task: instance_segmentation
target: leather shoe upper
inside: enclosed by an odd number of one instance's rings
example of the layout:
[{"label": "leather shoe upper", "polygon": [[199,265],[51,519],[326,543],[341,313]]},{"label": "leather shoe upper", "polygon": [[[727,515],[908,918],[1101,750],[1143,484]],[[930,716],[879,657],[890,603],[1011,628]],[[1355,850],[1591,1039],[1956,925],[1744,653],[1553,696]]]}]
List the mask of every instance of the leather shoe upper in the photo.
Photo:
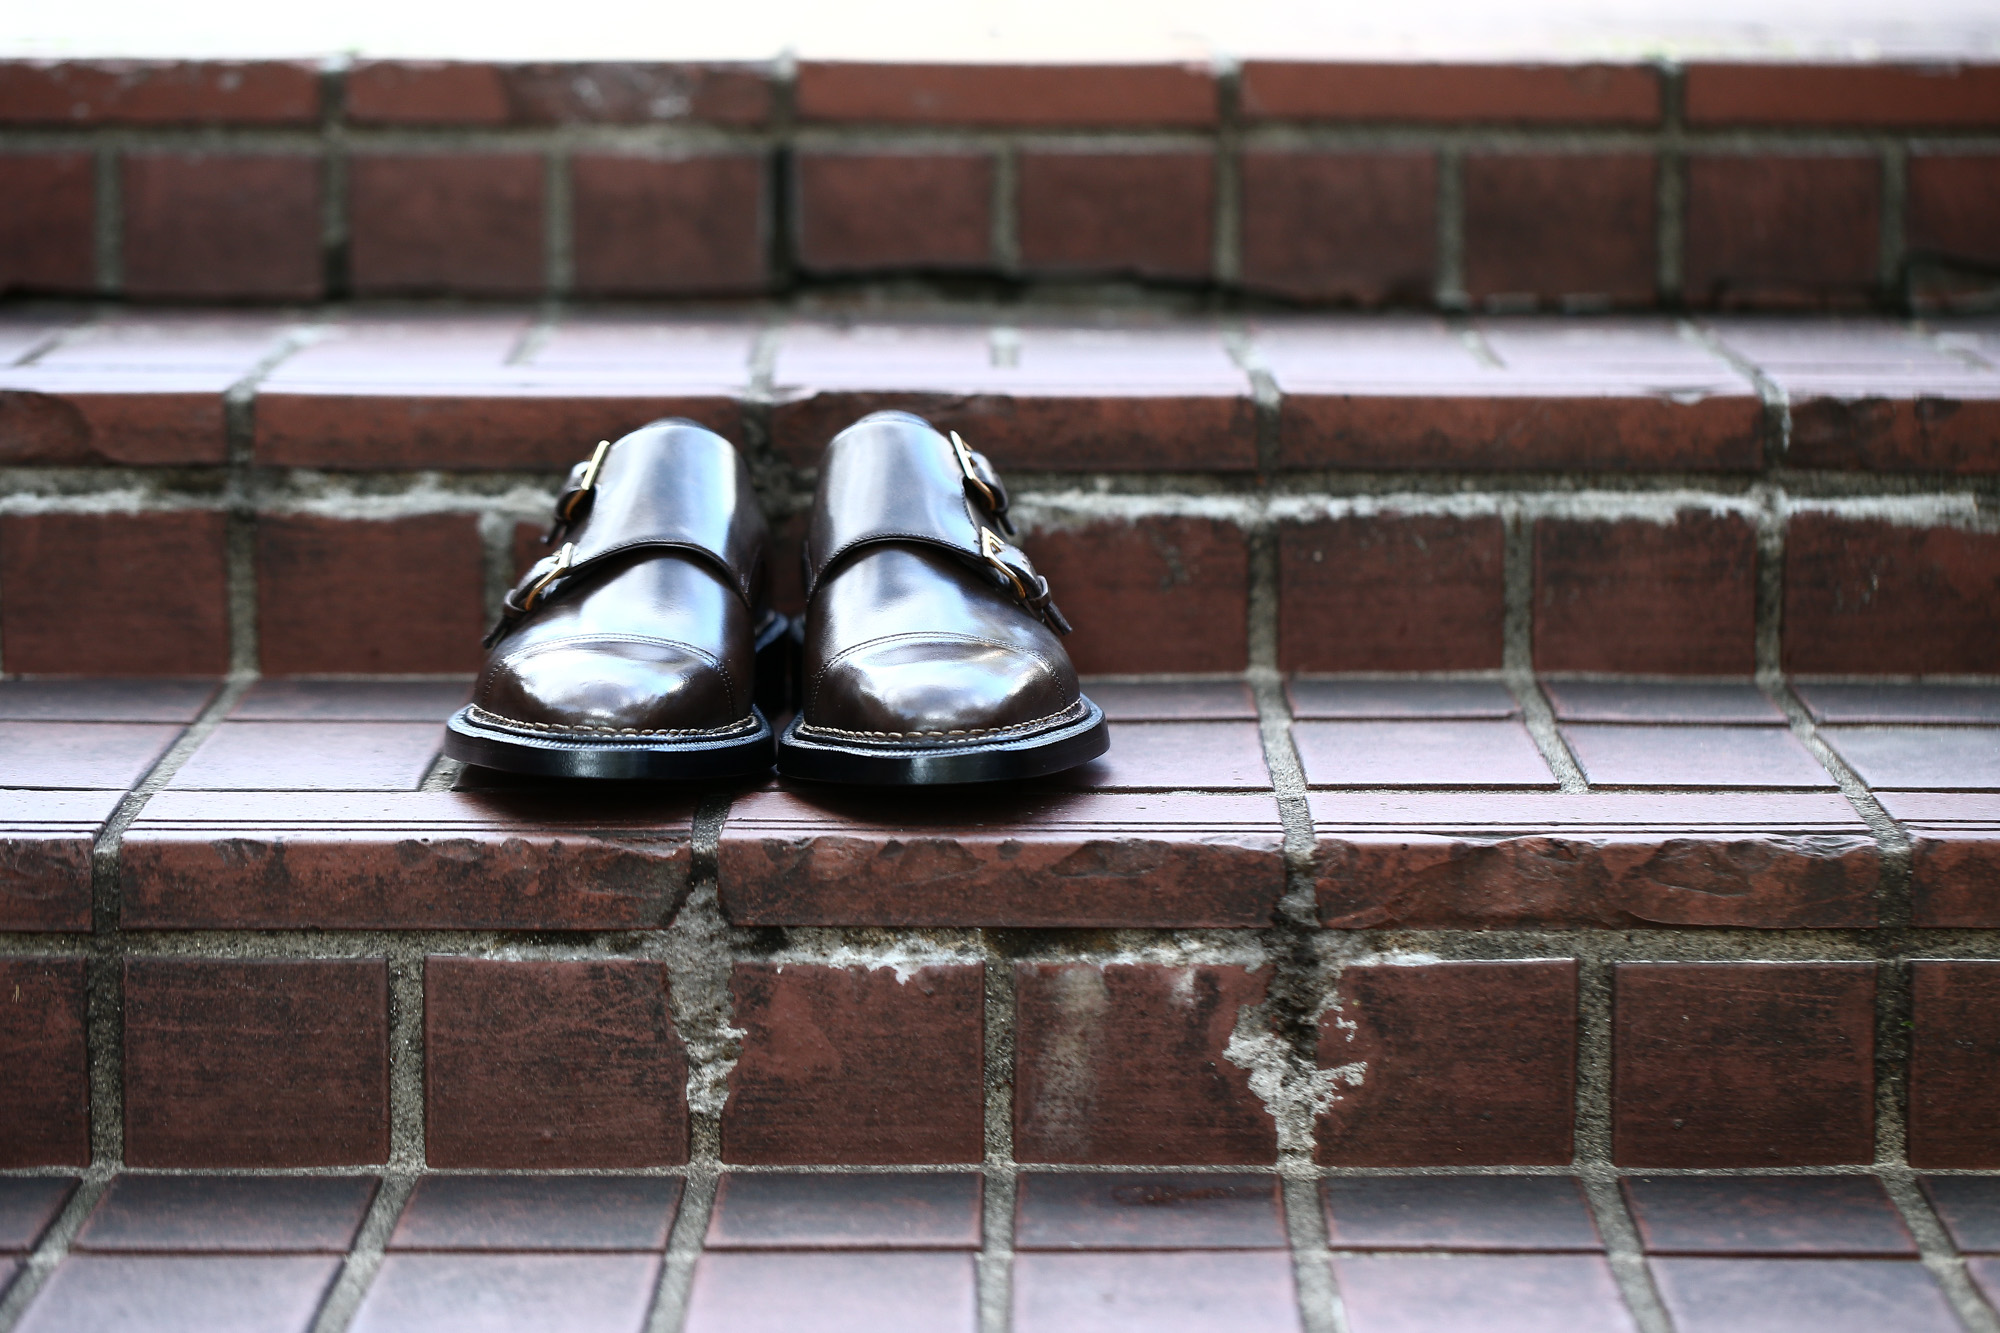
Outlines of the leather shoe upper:
[{"label": "leather shoe upper", "polygon": [[873,414],[837,436],[825,453],[805,553],[808,606],[801,729],[807,733],[861,742],[935,744],[1031,732],[1083,716],[1078,679],[1058,636],[1069,630],[1026,556],[1000,534],[1008,530],[1005,492],[985,460],[906,412]]},{"label": "leather shoe upper", "polygon": [[537,563],[512,591],[473,696],[474,716],[484,724],[544,735],[688,735],[729,731],[753,725],[754,639],[763,611],[767,530],[743,462],[726,440],[691,422],[667,419],[636,430],[573,471],[557,505],[556,553]]}]

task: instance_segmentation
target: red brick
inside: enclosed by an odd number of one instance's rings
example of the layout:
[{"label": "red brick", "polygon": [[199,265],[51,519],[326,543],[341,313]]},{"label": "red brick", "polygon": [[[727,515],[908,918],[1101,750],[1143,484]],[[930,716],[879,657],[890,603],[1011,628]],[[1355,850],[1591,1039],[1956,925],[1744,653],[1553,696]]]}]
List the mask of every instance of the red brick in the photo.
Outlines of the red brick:
[{"label": "red brick", "polygon": [[1693,156],[1687,161],[1683,288],[1690,303],[1725,306],[1804,306],[1864,304],[1878,286],[1882,167],[1871,157]]},{"label": "red brick", "polygon": [[20,514],[0,518],[0,581],[8,594],[0,607],[0,642],[4,642],[7,670],[20,673],[219,674],[229,665],[224,515],[210,510],[138,514]]},{"label": "red brick", "polygon": [[1874,963],[1742,963],[1624,963],[1616,967],[1613,1024],[1613,1160],[1622,1166],[1715,1167],[1831,1165],[1874,1160]]},{"label": "red brick", "polygon": [[1018,1176],[1014,1247],[1022,1251],[1120,1250],[1124,1251],[1283,1250],[1286,1246],[1279,1181],[1268,1174],[1093,1172],[1028,1172]]},{"label": "red brick", "polygon": [[1604,1257],[1590,1254],[1375,1254],[1343,1254],[1331,1264],[1352,1329],[1383,1333],[1403,1333],[1426,1327],[1464,1329],[1517,1329],[1562,1328],[1567,1333],[1627,1333],[1637,1327],[1622,1300],[1618,1281]]},{"label": "red brick", "polygon": [[[257,680],[226,714],[229,722],[443,722],[468,700],[470,684],[466,679],[366,680],[340,679],[264,679]],[[0,708],[4,708],[4,692],[0,692]]]},{"label": "red brick", "polygon": [[257,533],[259,627],[262,669],[269,673],[438,673],[474,671],[480,663],[483,631],[483,558],[475,516],[437,514],[378,521],[345,520],[303,515],[261,517]]},{"label": "red brick", "polygon": [[137,297],[315,299],[323,292],[321,166],[317,158],[299,155],[225,156],[210,154],[134,153],[123,159],[124,261],[126,292]]},{"label": "red brick", "polygon": [[1918,1249],[1898,1210],[1877,1179],[1862,1175],[1768,1176],[1628,1176],[1621,1183],[1648,1255],[1748,1255],[1789,1256],[1828,1255],[1917,1257]]},{"label": "red brick", "polygon": [[1197,1330],[1254,1329],[1273,1333],[1300,1328],[1299,1299],[1291,1257],[1282,1251],[1197,1250],[1177,1252],[1111,1252],[1023,1253],[1013,1259],[1011,1279],[1012,1327],[1020,1333],[1064,1333],[1087,1325],[1104,1330],[1171,1329],[1192,1333]]},{"label": "red brick", "polygon": [[1648,674],[1747,675],[1755,666],[1756,533],[1749,522],[1737,516],[1683,510],[1668,524],[1641,518],[1617,520],[1543,519],[1535,524],[1534,657],[1542,670]]},{"label": "red brick", "polygon": [[170,790],[155,796],[125,836],[121,851],[122,923],[129,928],[638,930],[665,926],[683,897],[688,883],[690,808],[678,796],[559,798],[542,792],[228,793]]},{"label": "red brick", "polygon": [[1463,164],[1465,283],[1474,299],[1523,294],[1547,298],[1581,295],[1603,296],[1618,304],[1651,304],[1655,294],[1656,165],[1650,154],[1471,154]]},{"label": "red brick", "polygon": [[1829,724],[1974,725],[2000,725],[2000,687],[1973,685],[1873,681],[1866,683],[1801,682],[1793,687],[1816,721]]},{"label": "red brick", "polygon": [[468,1320],[491,1320],[498,1329],[565,1329],[637,1330],[644,1327],[659,1284],[660,1255],[643,1253],[432,1253],[390,1253],[374,1276],[349,1326],[356,1333],[396,1333],[463,1328]]},{"label": "red brick", "polygon": [[683,1192],[683,1181],[673,1177],[634,1175],[563,1175],[539,1174],[425,1175],[417,1184],[386,1245],[392,1251],[468,1251],[481,1252],[560,1251],[661,1251],[666,1247]]},{"label": "red brick", "polygon": [[1911,841],[1912,871],[1910,891],[1913,924],[1926,927],[1988,928],[2000,924],[2000,797],[1982,793],[1889,792],[1878,796],[1888,813],[1903,825]]},{"label": "red brick", "polygon": [[1552,469],[1746,471],[1761,467],[1764,408],[1749,382],[1719,359],[1682,339],[1669,324],[1654,320],[1565,321],[1542,318],[1482,321],[1478,327],[1492,359],[1477,357],[1461,336],[1436,319],[1379,317],[1268,322],[1257,333],[1257,349],[1282,390],[1278,450],[1281,467],[1404,471],[1432,468],[1506,470]]},{"label": "red brick", "polygon": [[731,1073],[721,1124],[721,1155],[725,1161],[761,1164],[905,1164],[979,1161],[984,1151],[984,965],[933,964],[902,973],[898,969],[739,962],[731,970],[732,1023],[745,1031],[741,1056]]},{"label": "red brick", "polygon": [[1158,278],[1203,278],[1213,264],[1214,160],[1209,152],[1135,153],[1023,152],[1018,159],[1018,227],[1021,264],[1027,269],[1051,272],[1123,272]]},{"label": "red brick", "polygon": [[320,71],[308,61],[163,61],[97,60],[58,62],[9,61],[0,64],[0,123],[311,125],[320,115]]},{"label": "red brick", "polygon": [[2000,620],[1992,612],[2000,602],[2000,535],[1944,527],[1924,528],[1826,513],[1795,513],[1788,522],[1783,623],[1785,667],[1800,672],[1925,674],[1982,673],[2000,659]]},{"label": "red brick", "polygon": [[8,1076],[0,1090],[0,1123],[7,1125],[0,1137],[0,1168],[60,1165],[86,1166],[90,1161],[89,1090],[86,1049],[86,982],[82,958],[14,957],[0,961],[0,1054]]},{"label": "red brick", "polygon": [[121,1173],[113,1178],[71,1246],[73,1250],[88,1252],[167,1253],[345,1253],[353,1243],[380,1183],[371,1175],[165,1175]]},{"label": "red brick", "polygon": [[2000,68],[1990,64],[1939,64],[1907,65],[1846,62],[1836,64],[1727,62],[1694,62],[1685,71],[1684,116],[1691,126],[1748,125],[1906,127],[1992,127],[2000,124]]},{"label": "red brick", "polygon": [[1565,722],[1614,723],[1664,723],[1702,725],[1761,725],[1777,727],[1787,724],[1784,713],[1755,685],[1747,681],[1709,682],[1547,680],[1542,683],[1558,720]]},{"label": "red brick", "polygon": [[0,156],[0,192],[10,200],[8,208],[0,214],[0,292],[19,291],[71,294],[91,292],[96,286],[94,163],[89,153],[10,153]]},{"label": "red brick", "polygon": [[0,788],[124,790],[139,783],[181,733],[177,725],[27,721],[0,722]]},{"label": "red brick", "polygon": [[1317,792],[1308,797],[1316,835],[1314,872],[1321,923],[1335,929],[1463,929],[1693,927],[1725,926],[1776,929],[1868,928],[1876,924],[1882,858],[1868,827],[1837,794],[1774,794],[1459,792],[1377,794]]},{"label": "red brick", "polygon": [[1279,667],[1289,671],[1434,671],[1494,668],[1502,663],[1504,526],[1499,518],[1389,513],[1282,526],[1279,530]]},{"label": "red brick", "polygon": [[927,152],[861,153],[819,151],[800,153],[797,159],[798,261],[810,271],[840,272],[906,268],[981,268],[991,264],[994,165],[991,156],[976,152],[946,153]]},{"label": "red brick", "polygon": [[1285,880],[1276,802],[1268,794],[1178,793],[1172,796],[1041,791],[995,794],[970,810],[957,795],[908,793],[885,802],[878,794],[821,790],[758,792],[734,802],[718,846],[719,890],[725,913],[737,925],[836,925],[1039,927],[1263,927],[1269,924]]},{"label": "red brick", "polygon": [[355,292],[370,295],[453,293],[490,296],[518,296],[538,293],[544,285],[544,162],[537,154],[362,154],[349,160],[350,268]]},{"label": "red brick", "polygon": [[[1153,517],[1034,532],[1022,539],[1076,631],[1063,643],[1079,671],[1109,673],[1239,671],[1247,664],[1248,555],[1243,531],[1222,520],[1173,517]],[[1143,639],[1130,634],[1131,625],[1147,625]]]},{"label": "red brick", "polygon": [[2000,1053],[2000,963],[1985,961],[1920,961],[1913,964],[1908,1147],[1910,1165],[1922,1168],[1992,1168],[2000,1165],[2000,1103],[1990,1074]]},{"label": "red brick", "polygon": [[1867,728],[1824,727],[1818,732],[1872,788],[2000,791],[2000,728],[1871,727]]},{"label": "red brick", "polygon": [[[1675,1329],[1696,1330],[1729,1328],[1864,1329],[1892,1326],[1907,1333],[1953,1333],[1963,1326],[1936,1280],[1916,1259],[1822,1258],[1803,1261],[1789,1258],[1689,1258],[1653,1258],[1648,1265],[1665,1311]],[[1966,1269],[1978,1280],[1983,1261],[1975,1259]]]},{"label": "red brick", "polygon": [[1476,123],[1653,125],[1660,120],[1660,96],[1657,72],[1641,65],[1538,65],[1314,62],[1253,60],[1244,63],[1241,78],[1242,113],[1251,120],[1284,119],[1359,121],[1401,121],[1437,124]]},{"label": "red brick", "polygon": [[1109,724],[1111,746],[1106,755],[1047,779],[1051,785],[1105,791],[1269,791],[1271,786],[1258,726],[1254,721],[1180,720],[1147,722],[1114,721]]},{"label": "red brick", "polygon": [[707,1251],[736,1250],[975,1250],[981,1245],[983,1182],[979,1174],[952,1172],[834,1173],[816,1172],[724,1173],[719,1179],[703,1245]]},{"label": "red brick", "polygon": [[763,125],[771,111],[771,92],[767,68],[755,65],[636,62],[575,62],[496,65],[467,62],[369,60],[359,62],[347,73],[344,109],[349,120],[362,124],[411,124],[533,125],[586,123],[645,124],[693,120],[732,125]]},{"label": "red brick", "polygon": [[1213,74],[1199,67],[1171,65],[1076,65],[934,64],[804,61],[798,67],[795,97],[798,115],[806,121],[902,124],[947,124],[1021,128],[1142,126],[1204,128],[1217,122],[1217,93]]},{"label": "red brick", "polygon": [[1292,724],[1292,737],[1307,781],[1310,786],[1370,789],[1397,788],[1554,788],[1557,780],[1523,723],[1517,720],[1432,719],[1301,720]]},{"label": "red brick", "polygon": [[1249,1088],[1248,1072],[1224,1056],[1242,1009],[1263,1004],[1269,974],[1231,966],[1198,965],[1021,963],[1016,966],[1017,1011],[1014,1110],[1015,1159],[1025,1162],[1186,1165],[1269,1162],[1276,1156],[1275,1120]]},{"label": "red brick", "polygon": [[1355,966],[1340,971],[1330,1006],[1319,1020],[1318,1066],[1331,1074],[1333,1099],[1318,1119],[1316,1161],[1344,1166],[1562,1165],[1571,1161],[1576,1075],[1576,963],[1563,961],[1445,962],[1413,966]]},{"label": "red brick", "polygon": [[635,1167],[682,1163],[688,1156],[685,1053],[672,1019],[667,971],[660,963],[640,961],[518,961],[431,957],[425,971],[426,1158],[430,1166],[536,1169]]},{"label": "red brick", "polygon": [[387,721],[230,720],[213,731],[175,773],[168,786],[181,790],[288,791],[413,791],[421,785],[437,753],[443,732],[436,722]]},{"label": "red brick", "polygon": [[1448,680],[1339,676],[1316,678],[1294,678],[1286,682],[1285,693],[1294,719],[1346,719],[1355,720],[1502,719],[1517,716],[1521,710],[1508,686],[1499,680]]},{"label": "red brick", "polygon": [[1430,1175],[1347,1175],[1325,1179],[1321,1186],[1330,1243],[1341,1250],[1590,1252],[1605,1249],[1578,1180],[1567,1175],[1453,1174]]},{"label": "red brick", "polygon": [[767,162],[758,154],[659,159],[586,153],[571,161],[575,280],[580,292],[609,295],[756,292],[768,285]]},{"label": "red brick", "polygon": [[1245,152],[1241,159],[1241,273],[1246,286],[1299,300],[1351,302],[1364,305],[1429,303],[1436,260],[1436,158],[1429,152],[1340,153],[1259,149]]},{"label": "red brick", "polygon": [[88,931],[92,921],[91,862],[95,837],[118,806],[120,794],[112,791],[0,791],[0,931]]},{"label": "red brick", "polygon": [[759,1252],[710,1251],[695,1261],[684,1333],[784,1333],[804,1327],[826,1326],[849,1330],[924,1330],[928,1333],[973,1333],[980,1327],[975,1256],[964,1252],[775,1251]]},{"label": "red brick", "polygon": [[684,416],[739,439],[742,419],[737,397],[747,386],[753,327],[740,322],[696,323],[644,315],[577,316],[558,324],[525,365],[511,362],[531,324],[523,314],[353,316],[276,369],[258,387],[256,452],[260,463],[342,469],[563,469],[588,456],[597,439],[614,438],[662,416]]},{"label": "red brick", "polygon": [[1647,726],[1568,724],[1561,732],[1591,786],[1734,789],[1834,788],[1834,779],[1787,728],[1728,725]]},{"label": "red brick", "polygon": [[130,958],[124,962],[124,1070],[125,1162],[146,1167],[301,1167],[383,1162],[388,1152],[388,972],[382,959],[240,961]]},{"label": "red brick", "polygon": [[814,467],[828,439],[871,410],[914,410],[941,431],[955,430],[1002,469],[1123,471],[1144,470],[1252,471],[1256,466],[1256,425],[1249,378],[1229,357],[1215,328],[1173,323],[1118,329],[1030,325],[1017,330],[1010,361],[998,365],[991,333],[974,325],[883,324],[846,327],[800,326],[786,331],[773,370],[779,400],[773,410],[773,431],[780,454],[800,466]]},{"label": "red brick", "polygon": [[1906,241],[1913,255],[1980,265],[2000,265],[2000,154],[1915,153],[1907,164]]},{"label": "red brick", "polygon": [[[1256,701],[1247,683],[1239,679],[1203,680],[1160,680],[1118,681],[1098,679],[1084,682],[1090,698],[1101,707],[1112,722],[1256,720]],[[4,715],[7,691],[0,689],[0,715]],[[1996,699],[1996,715],[2000,715],[2000,699]]]}]

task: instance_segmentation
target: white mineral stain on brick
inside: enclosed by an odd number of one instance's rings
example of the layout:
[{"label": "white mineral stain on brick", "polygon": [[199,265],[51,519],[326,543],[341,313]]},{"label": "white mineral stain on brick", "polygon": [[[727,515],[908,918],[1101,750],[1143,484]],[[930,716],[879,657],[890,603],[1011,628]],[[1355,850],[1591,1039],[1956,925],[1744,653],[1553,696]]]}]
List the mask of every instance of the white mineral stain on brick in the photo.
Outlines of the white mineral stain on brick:
[{"label": "white mineral stain on brick", "polygon": [[982,961],[977,953],[940,946],[918,939],[871,947],[860,947],[842,944],[802,953],[787,952],[775,961],[780,973],[787,966],[803,966],[892,970],[899,985],[905,985],[921,971],[928,967],[966,965]]},{"label": "white mineral stain on brick", "polygon": [[1040,1095],[1028,1112],[1044,1137],[1064,1156],[1087,1160],[1092,1151],[1090,1127],[1094,1120],[1097,1095],[1097,1075],[1110,1007],[1108,983],[1101,967],[1066,967],[1053,975],[1056,1025],[1040,1052],[1036,1069]]}]

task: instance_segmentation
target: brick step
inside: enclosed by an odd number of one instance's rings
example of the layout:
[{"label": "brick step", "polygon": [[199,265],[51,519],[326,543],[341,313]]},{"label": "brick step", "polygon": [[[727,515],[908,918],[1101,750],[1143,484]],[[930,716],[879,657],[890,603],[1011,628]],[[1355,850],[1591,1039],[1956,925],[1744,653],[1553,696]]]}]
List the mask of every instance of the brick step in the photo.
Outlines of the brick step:
[{"label": "brick step", "polygon": [[[1218,58],[1211,64],[645,63],[0,61],[0,192],[31,202],[0,228],[0,290],[178,299],[312,300],[328,296],[716,296],[875,281],[982,282],[993,290],[1111,281],[1276,303],[1415,304],[1454,308],[1991,304],[2000,254],[2000,67],[1988,56],[1968,61],[1316,61]],[[1828,49],[1875,49],[1870,38],[1843,38]]]},{"label": "brick step", "polygon": [[386,1162],[396,1141],[434,1166],[543,1168],[672,1164],[701,1148],[746,1164],[979,1162],[995,1151],[1024,1163],[1269,1164],[1283,1151],[1345,1166],[1617,1164],[1636,1168],[1866,1164],[2000,1166],[2000,1116],[1984,1054],[2000,1037],[2000,686],[1296,678],[1255,700],[1243,681],[1099,683],[1115,729],[1110,758],[1039,788],[899,798],[785,788],[587,793],[438,765],[438,719],[464,692],[463,681],[0,681],[0,995],[0,1057],[15,1074],[0,1091],[0,1165],[335,1166]]},{"label": "brick step", "polygon": [[[820,317],[345,310],[316,315],[12,311],[1,324],[0,667],[16,673],[453,673],[476,669],[478,635],[515,572],[533,559],[556,478],[590,443],[670,412],[706,420],[749,449],[779,531],[779,600],[796,610],[793,553],[817,451],[836,429],[875,407],[914,407],[990,452],[1014,482],[1031,547],[1080,629],[1070,649],[1086,672],[1126,672],[1495,670],[1512,661],[1546,670],[1743,675],[1755,670],[1978,675],[2000,661],[2000,552],[1987,501],[2000,456],[2000,335],[1991,321],[1748,321],[1300,318],[1227,325],[1161,317],[1086,322],[970,309],[845,324]],[[159,563],[177,577],[140,591],[126,571]]]},{"label": "brick step", "polygon": [[1671,1316],[1674,1328],[1797,1327],[1802,1312],[1835,1329],[1881,1327],[1944,1333],[1985,1322],[2000,1291],[2000,1180],[1990,1175],[1860,1174],[1580,1177],[1568,1174],[1333,1175],[1234,1171],[1020,1171],[995,1167],[983,1172],[692,1171],[684,1175],[121,1175],[105,1178],[0,1177],[1,1243],[28,1253],[0,1258],[0,1291],[19,1265],[6,1305],[23,1329],[88,1328],[137,1333],[132,1310],[171,1310],[178,1329],[246,1321],[286,1333],[336,1325],[376,1333],[466,1327],[469,1313],[493,1333],[583,1327],[609,1332],[774,1333],[806,1324],[962,1333],[1056,1333],[1094,1315],[1093,1327],[1136,1332],[1165,1324],[1194,1333],[1300,1333],[1332,1323],[1356,1333],[1388,1333],[1417,1326],[1629,1329]]}]

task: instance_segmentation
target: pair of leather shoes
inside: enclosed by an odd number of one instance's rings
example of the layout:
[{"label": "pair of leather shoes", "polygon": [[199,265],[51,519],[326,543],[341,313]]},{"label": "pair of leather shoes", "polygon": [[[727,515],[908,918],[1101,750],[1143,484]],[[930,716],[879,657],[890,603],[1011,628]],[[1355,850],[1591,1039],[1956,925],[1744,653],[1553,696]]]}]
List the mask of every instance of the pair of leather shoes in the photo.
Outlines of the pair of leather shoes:
[{"label": "pair of leather shoes", "polygon": [[[685,419],[657,421],[605,446],[569,474],[548,540],[559,549],[535,565],[509,594],[470,704],[450,720],[445,753],[473,765],[547,776],[690,779],[780,774],[827,783],[938,784],[1025,778],[1061,771],[1102,754],[1109,742],[1101,711],[1085,697],[1059,637],[1070,629],[1026,555],[1012,543],[1006,488],[983,457],[909,413],[873,413],[837,436],[826,450],[804,550],[807,611],[800,626],[769,608],[765,577],[769,534],[741,458],[723,438]],[[766,716],[796,707],[797,715],[777,739]]]}]

